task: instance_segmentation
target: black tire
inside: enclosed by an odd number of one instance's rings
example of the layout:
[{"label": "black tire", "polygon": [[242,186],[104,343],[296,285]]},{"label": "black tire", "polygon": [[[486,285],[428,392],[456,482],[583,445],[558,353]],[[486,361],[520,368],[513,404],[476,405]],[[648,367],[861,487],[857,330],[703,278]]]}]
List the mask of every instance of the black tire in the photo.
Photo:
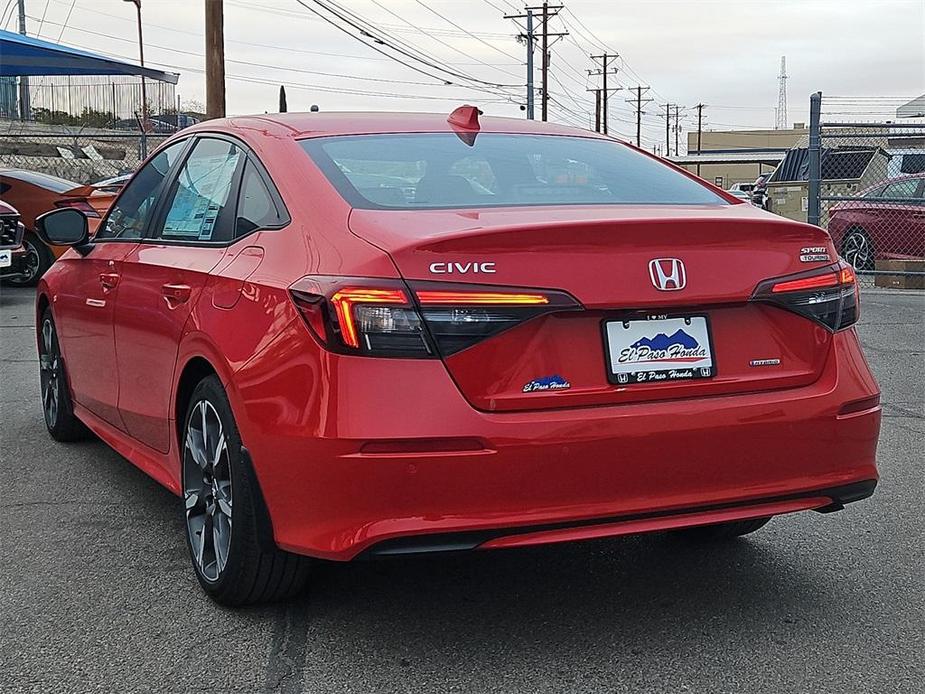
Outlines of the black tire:
[{"label": "black tire", "polygon": [[68,386],[64,362],[62,358],[55,325],[50,308],[46,308],[43,312],[38,332],[41,396],[44,419],[48,432],[54,440],[61,442],[71,442],[86,438],[90,434],[85,426],[74,414],[72,401]]},{"label": "black tire", "polygon": [[194,571],[203,590],[219,604],[235,606],[287,599],[301,592],[306,584],[311,560],[281,550],[273,543],[267,511],[249,459],[244,451],[227,396],[218,376],[212,375],[201,380],[194,390],[188,404],[181,437],[182,479],[187,542]]},{"label": "black tire", "polygon": [[875,269],[875,247],[867,231],[860,227],[852,227],[846,231],[842,240],[840,251],[840,255],[858,271],[869,271]]},{"label": "black tire", "polygon": [[48,247],[32,232],[27,232],[23,238],[23,245],[26,251],[26,256],[23,262],[24,274],[14,278],[4,279],[4,282],[12,286],[35,286],[43,275],[51,266],[55,259]]},{"label": "black tire", "polygon": [[727,541],[757,531],[770,521],[771,517],[759,518],[693,527],[672,531],[679,538],[696,542],[712,542]]}]

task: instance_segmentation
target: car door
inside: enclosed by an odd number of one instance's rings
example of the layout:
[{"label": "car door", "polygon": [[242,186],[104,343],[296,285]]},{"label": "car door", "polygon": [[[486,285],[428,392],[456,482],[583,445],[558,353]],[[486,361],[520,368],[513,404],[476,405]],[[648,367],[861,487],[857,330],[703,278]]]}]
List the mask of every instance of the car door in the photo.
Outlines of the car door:
[{"label": "car door", "polygon": [[878,199],[875,222],[872,226],[873,236],[872,240],[878,257],[888,254],[913,255],[914,240],[919,220],[915,216],[922,211],[918,204],[918,192],[920,188],[921,180],[913,178],[904,178],[891,183],[885,187]]},{"label": "car door", "polygon": [[119,412],[129,434],[141,442],[161,452],[169,451],[170,399],[179,343],[184,328],[209,276],[209,272],[219,264],[234,236],[234,207],[246,155],[238,144],[217,136],[201,136],[195,140],[166,190],[147,237],[129,253],[123,266],[115,323],[116,359],[119,370]]},{"label": "car door", "polygon": [[185,140],[168,146],[144,166],[126,187],[112,207],[91,243],[87,254],[69,253],[63,261],[69,265],[67,282],[63,283],[54,300],[54,311],[74,399],[93,413],[115,426],[124,430],[124,425],[118,413],[118,377],[115,353],[113,323],[115,305],[120,291],[120,279],[125,258],[134,252],[150,221],[165,179],[186,145]]}]

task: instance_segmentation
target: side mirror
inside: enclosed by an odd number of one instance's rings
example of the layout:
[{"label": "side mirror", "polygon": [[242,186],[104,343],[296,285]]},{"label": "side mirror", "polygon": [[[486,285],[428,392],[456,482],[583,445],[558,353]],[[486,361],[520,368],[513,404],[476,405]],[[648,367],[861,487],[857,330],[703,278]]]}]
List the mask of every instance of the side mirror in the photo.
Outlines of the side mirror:
[{"label": "side mirror", "polygon": [[62,208],[45,213],[36,218],[35,224],[37,233],[43,241],[51,245],[62,246],[83,246],[89,242],[88,220],[84,213],[76,209],[70,208]]}]

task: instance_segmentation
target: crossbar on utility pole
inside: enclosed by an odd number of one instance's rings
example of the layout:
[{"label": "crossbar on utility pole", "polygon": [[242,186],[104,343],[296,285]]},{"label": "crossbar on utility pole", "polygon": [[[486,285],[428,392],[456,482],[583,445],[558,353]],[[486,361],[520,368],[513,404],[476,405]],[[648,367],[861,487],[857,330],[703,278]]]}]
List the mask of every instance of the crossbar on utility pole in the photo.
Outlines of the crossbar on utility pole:
[{"label": "crossbar on utility pole", "polygon": [[223,0],[205,0],[205,31],[206,75],[206,118],[224,118],[226,106],[225,91],[223,20]]}]

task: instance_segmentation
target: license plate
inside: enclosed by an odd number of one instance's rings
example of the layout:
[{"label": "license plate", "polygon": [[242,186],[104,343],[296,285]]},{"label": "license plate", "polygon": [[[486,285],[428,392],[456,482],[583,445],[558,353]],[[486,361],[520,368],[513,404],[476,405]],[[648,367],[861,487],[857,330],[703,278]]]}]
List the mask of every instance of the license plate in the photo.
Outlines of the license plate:
[{"label": "license plate", "polygon": [[642,320],[609,321],[605,323],[605,333],[609,380],[618,385],[711,378],[715,371],[707,316],[688,316],[683,317]]},{"label": "license plate", "polygon": [[12,263],[12,252],[9,250],[0,250],[0,268],[10,267]]}]

